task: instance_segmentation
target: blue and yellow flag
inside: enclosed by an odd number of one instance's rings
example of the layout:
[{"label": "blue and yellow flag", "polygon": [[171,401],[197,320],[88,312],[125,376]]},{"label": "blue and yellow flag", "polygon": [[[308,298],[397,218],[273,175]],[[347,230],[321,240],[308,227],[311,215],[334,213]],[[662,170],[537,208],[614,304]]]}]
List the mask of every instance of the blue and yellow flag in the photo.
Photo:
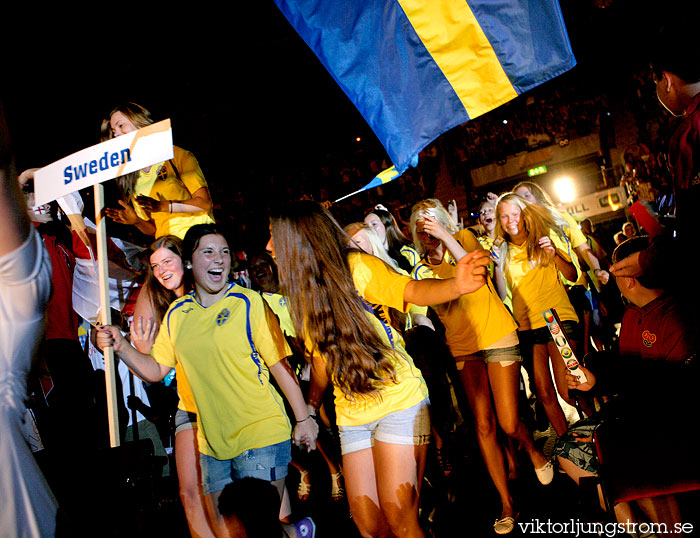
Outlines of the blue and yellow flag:
[{"label": "blue and yellow flag", "polygon": [[399,177],[400,175],[395,166],[391,166],[391,167],[381,172],[376,176],[367,184],[361,188],[334,201],[336,203],[358,193],[390,182]]},{"label": "blue and yellow flag", "polygon": [[279,8],[355,105],[383,144],[399,175],[415,162],[420,151],[443,133],[456,126],[485,113],[573,67],[575,62],[557,0],[362,0],[274,0]]}]

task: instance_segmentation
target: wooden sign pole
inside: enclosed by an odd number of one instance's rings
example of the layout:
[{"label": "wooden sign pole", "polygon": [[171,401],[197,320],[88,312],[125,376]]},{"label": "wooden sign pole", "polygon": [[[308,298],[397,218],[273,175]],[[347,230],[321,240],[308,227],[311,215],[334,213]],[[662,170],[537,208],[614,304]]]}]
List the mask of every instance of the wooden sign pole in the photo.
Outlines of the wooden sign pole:
[{"label": "wooden sign pole", "polygon": [[[97,251],[97,255],[100,301],[100,323],[104,325],[111,325],[111,318],[109,287],[108,256],[107,245],[106,222],[103,212],[104,204],[104,189],[101,183],[94,186]],[[103,349],[105,364],[105,375],[110,443],[111,448],[120,446],[116,384],[116,373],[113,347],[108,347]]]}]

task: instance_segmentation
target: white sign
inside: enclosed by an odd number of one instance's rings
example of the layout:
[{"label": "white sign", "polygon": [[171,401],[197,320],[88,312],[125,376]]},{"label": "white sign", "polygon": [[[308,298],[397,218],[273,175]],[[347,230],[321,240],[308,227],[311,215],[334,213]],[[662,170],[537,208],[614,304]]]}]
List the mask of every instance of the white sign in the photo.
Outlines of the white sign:
[{"label": "white sign", "polygon": [[580,197],[573,201],[563,205],[564,209],[578,220],[604,213],[613,212],[620,210],[627,206],[627,198],[624,189],[620,187],[615,187]]},{"label": "white sign", "polygon": [[173,158],[173,147],[171,122],[167,119],[85,149],[71,155],[40,169],[35,172],[35,205],[42,205],[73,192]]}]

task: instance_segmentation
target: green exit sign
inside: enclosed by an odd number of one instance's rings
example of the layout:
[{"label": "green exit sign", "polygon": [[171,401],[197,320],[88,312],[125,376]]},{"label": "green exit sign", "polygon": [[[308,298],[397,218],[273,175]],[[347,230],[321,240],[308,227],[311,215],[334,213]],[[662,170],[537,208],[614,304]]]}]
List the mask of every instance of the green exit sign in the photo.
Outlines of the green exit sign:
[{"label": "green exit sign", "polygon": [[543,165],[544,166],[539,166],[528,170],[528,176],[530,177],[542,174],[547,172],[547,167]]}]

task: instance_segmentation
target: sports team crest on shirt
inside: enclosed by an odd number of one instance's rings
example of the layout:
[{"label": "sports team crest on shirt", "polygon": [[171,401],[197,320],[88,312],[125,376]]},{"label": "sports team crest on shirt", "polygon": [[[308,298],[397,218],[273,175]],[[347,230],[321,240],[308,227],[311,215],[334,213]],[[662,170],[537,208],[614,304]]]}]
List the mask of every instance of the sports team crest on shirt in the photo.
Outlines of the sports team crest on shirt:
[{"label": "sports team crest on shirt", "polygon": [[217,315],[216,319],[216,323],[218,326],[222,326],[229,319],[230,315],[230,311],[226,308],[225,308]]},{"label": "sports team crest on shirt", "polygon": [[156,180],[158,180],[163,181],[167,179],[168,173],[165,163],[163,163],[159,169],[157,175]]},{"label": "sports team crest on shirt", "polygon": [[643,343],[646,347],[650,347],[655,343],[657,338],[655,334],[651,333],[649,330],[645,330],[642,334],[642,339]]}]

